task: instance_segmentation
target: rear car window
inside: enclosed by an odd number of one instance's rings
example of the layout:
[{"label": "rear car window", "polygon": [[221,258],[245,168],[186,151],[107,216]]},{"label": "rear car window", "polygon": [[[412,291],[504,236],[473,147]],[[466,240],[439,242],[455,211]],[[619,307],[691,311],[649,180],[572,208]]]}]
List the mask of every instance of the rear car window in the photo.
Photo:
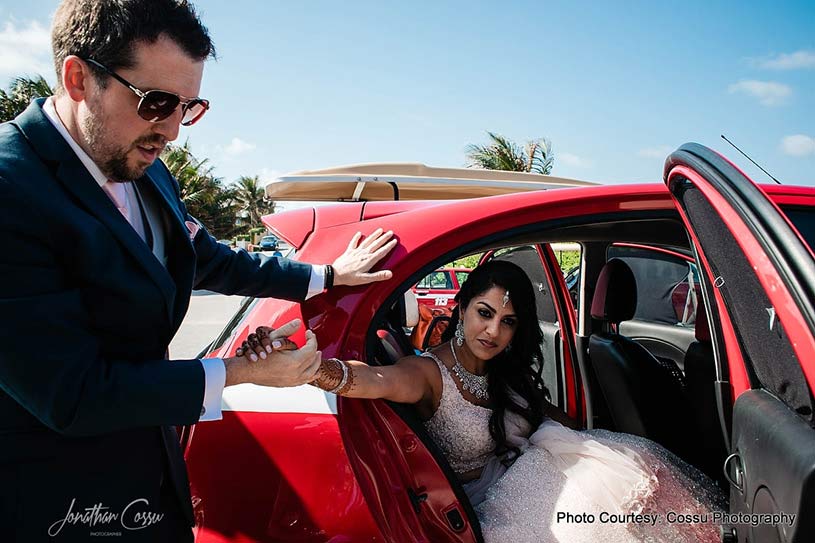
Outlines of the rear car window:
[{"label": "rear car window", "polygon": [[634,274],[637,285],[637,306],[634,319],[649,322],[685,326],[695,326],[696,310],[700,300],[701,292],[696,264],[688,261],[678,254],[671,254],[657,248],[618,246],[610,246],[607,252],[607,261],[617,257],[627,263]]}]

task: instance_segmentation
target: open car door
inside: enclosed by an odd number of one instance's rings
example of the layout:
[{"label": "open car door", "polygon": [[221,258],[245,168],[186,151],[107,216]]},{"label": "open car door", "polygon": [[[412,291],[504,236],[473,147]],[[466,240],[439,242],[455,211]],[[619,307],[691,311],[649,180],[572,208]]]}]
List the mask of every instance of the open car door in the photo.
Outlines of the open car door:
[{"label": "open car door", "polygon": [[815,260],[799,231],[757,185],[724,158],[699,144],[686,144],[666,159],[665,179],[693,242],[700,268],[704,302],[713,337],[716,377],[708,386],[715,388],[721,424],[730,448],[724,467],[730,486],[730,516],[725,520],[723,541],[758,542],[766,543],[815,541],[815,426],[812,392],[815,388]]},{"label": "open car door", "polygon": [[480,526],[470,503],[441,452],[423,428],[420,420],[410,406],[378,400],[364,400],[340,397],[338,401],[340,427],[350,462],[372,515],[386,541],[396,543],[428,542],[449,543],[483,543]]}]

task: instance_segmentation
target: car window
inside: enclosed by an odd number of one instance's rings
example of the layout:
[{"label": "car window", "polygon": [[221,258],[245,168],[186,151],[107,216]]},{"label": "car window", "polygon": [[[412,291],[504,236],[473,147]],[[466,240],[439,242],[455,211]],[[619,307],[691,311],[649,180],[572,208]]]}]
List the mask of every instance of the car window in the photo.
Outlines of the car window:
[{"label": "car window", "polygon": [[564,277],[564,280],[570,295],[574,309],[579,313],[579,304],[580,300],[578,295],[580,279],[580,264],[582,256],[582,248],[580,244],[575,242],[562,242],[550,244]]},{"label": "car window", "polygon": [[417,288],[424,289],[453,289],[453,284],[451,279],[447,272],[443,271],[436,271],[427,275],[417,284]]},{"label": "car window", "polygon": [[466,280],[469,274],[469,272],[463,271],[457,271],[455,272],[459,286],[461,286]]},{"label": "car window", "polygon": [[420,289],[429,289],[430,287],[430,282],[431,276],[429,275],[423,278],[417,283],[416,287]]},{"label": "car window", "polygon": [[438,272],[431,275],[431,288],[438,289],[453,289],[453,283],[449,272]]},{"label": "car window", "polygon": [[815,252],[815,211],[812,207],[796,206],[781,207],[783,211],[796,228],[807,245]]},{"label": "car window", "polygon": [[242,302],[239,308],[214,341],[209,345],[199,354],[199,358],[211,352],[216,351],[221,348],[228,339],[234,334],[237,329],[251,314],[251,310],[260,298],[245,297]]},{"label": "car window", "polygon": [[607,252],[607,260],[618,258],[624,261],[631,269],[635,277],[637,286],[637,306],[634,320],[693,327],[701,294],[696,264],[688,261],[678,254],[672,254],[656,248],[620,246],[610,246]]}]

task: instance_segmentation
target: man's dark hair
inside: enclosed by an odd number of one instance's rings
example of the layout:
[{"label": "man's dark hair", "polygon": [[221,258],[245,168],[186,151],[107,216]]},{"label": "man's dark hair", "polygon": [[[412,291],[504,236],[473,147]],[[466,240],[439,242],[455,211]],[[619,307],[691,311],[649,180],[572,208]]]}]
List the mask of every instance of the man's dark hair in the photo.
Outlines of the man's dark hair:
[{"label": "man's dark hair", "polygon": [[[186,0],[64,0],[55,13],[51,37],[58,89],[61,89],[62,65],[66,56],[75,55],[84,59],[92,58],[113,70],[133,67],[133,45],[138,42],[153,43],[162,35],[170,38],[193,59],[204,60],[210,57],[215,58],[215,49],[207,30],[198,17],[193,6]],[[100,71],[94,70],[100,85],[104,87],[107,81]]]}]

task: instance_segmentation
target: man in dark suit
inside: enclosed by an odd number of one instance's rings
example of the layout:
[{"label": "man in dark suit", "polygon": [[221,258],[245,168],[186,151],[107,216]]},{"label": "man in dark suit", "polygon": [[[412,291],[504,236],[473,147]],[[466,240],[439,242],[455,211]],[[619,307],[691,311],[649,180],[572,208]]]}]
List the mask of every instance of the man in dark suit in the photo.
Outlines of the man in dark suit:
[{"label": "man in dark suit", "polygon": [[[179,124],[195,123],[210,105],[198,97],[205,59],[214,54],[210,38],[191,7],[183,0],[65,0],[55,15],[52,39],[58,82],[55,97],[36,101],[13,122],[0,125],[0,317],[0,542],[86,541],[109,535],[115,541],[191,541],[192,512],[185,468],[174,427],[220,416],[220,396],[224,386],[245,382],[271,386],[295,386],[312,380],[321,358],[311,331],[301,350],[268,353],[264,359],[166,360],[167,347],[186,313],[192,287],[225,293],[301,300],[338,284],[352,285],[390,278],[390,271],[368,272],[396,244],[389,233],[376,232],[360,244],[358,236],[332,266],[318,266],[236,252],[218,243],[187,214],[175,180],[158,157],[165,144],[178,136]],[[272,334],[287,336],[300,325],[293,322]]]}]

